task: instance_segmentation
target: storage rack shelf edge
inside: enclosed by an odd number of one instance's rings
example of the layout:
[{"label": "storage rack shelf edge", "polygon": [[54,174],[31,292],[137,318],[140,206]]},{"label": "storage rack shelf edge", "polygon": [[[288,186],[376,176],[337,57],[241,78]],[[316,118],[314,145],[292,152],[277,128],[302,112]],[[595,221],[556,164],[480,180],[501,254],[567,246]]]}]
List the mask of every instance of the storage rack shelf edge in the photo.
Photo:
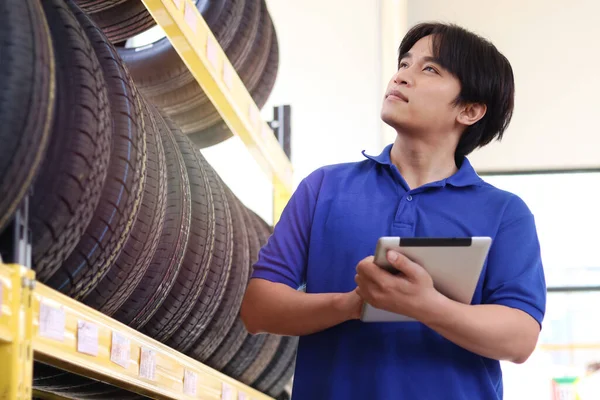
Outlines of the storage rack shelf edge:
[{"label": "storage rack shelf edge", "polygon": [[35,359],[71,372],[103,381],[128,390],[156,398],[175,399],[218,399],[237,400],[241,398],[257,400],[265,400],[269,397],[124,325],[105,315],[40,283],[35,284],[33,271],[20,265],[0,264],[1,303],[0,308],[0,397],[7,400],[30,399],[32,394],[32,351]]}]

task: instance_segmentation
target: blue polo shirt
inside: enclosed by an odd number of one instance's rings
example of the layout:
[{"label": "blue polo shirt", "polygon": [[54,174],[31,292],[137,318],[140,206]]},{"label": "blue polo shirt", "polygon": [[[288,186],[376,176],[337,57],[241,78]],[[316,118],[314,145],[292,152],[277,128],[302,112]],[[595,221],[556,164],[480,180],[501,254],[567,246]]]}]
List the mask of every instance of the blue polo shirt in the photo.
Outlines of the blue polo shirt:
[{"label": "blue polo shirt", "polygon": [[[306,283],[306,293],[349,292],[355,288],[355,267],[360,260],[374,253],[377,240],[380,236],[434,237],[491,236],[493,240],[472,304],[497,304],[520,309],[529,314],[541,324],[545,312],[546,288],[534,218],[527,206],[518,196],[494,187],[480,179],[466,157],[457,172],[449,178],[412,189],[390,161],[390,144],[378,157],[367,156],[365,161],[328,166],[318,169],[302,181],[287,205],[267,244],[262,248],[252,276],[284,284],[295,289]],[[293,400],[450,399],[503,399],[503,386],[500,362],[477,355],[454,344],[420,322],[376,323],[350,321],[321,332],[299,338],[293,395]]]}]

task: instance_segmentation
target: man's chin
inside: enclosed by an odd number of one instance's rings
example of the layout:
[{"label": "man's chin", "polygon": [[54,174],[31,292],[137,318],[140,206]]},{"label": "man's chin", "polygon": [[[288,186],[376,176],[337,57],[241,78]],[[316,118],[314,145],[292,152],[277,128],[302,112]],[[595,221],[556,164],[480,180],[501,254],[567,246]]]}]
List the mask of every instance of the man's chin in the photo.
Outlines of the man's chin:
[{"label": "man's chin", "polygon": [[387,110],[382,110],[381,117],[382,121],[391,127],[395,129],[397,129],[401,126],[403,125],[401,119],[396,115],[390,115],[391,113],[385,111]]}]

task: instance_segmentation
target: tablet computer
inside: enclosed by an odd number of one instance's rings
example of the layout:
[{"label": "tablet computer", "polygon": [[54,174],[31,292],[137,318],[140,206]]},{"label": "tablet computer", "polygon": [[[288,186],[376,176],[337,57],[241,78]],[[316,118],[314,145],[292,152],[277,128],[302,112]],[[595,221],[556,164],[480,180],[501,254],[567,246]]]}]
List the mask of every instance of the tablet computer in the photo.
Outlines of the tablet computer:
[{"label": "tablet computer", "polygon": [[[394,250],[406,256],[426,269],[432,277],[434,285],[438,291],[449,298],[462,303],[470,304],[484,265],[491,243],[491,237],[428,238],[390,237],[383,237],[378,240],[374,257],[374,263],[392,273],[397,274],[398,270],[394,269],[388,261],[386,255],[389,250]],[[365,303],[362,311],[361,320],[365,322],[382,322],[415,321],[412,318],[402,315],[378,309]]]}]

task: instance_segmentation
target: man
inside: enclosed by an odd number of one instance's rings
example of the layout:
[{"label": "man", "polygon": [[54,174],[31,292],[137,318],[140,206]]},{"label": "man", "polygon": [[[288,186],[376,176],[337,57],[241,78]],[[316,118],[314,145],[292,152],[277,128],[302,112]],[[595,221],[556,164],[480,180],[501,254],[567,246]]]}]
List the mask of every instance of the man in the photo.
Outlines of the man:
[{"label": "man", "polygon": [[[501,399],[504,393],[499,359],[522,364],[535,349],[545,311],[545,282],[534,218],[522,199],[485,183],[473,169],[465,155],[501,136],[512,118],[514,86],[512,67],[491,43],[457,26],[438,24],[421,24],[411,29],[401,43],[398,70],[389,83],[382,108],[382,119],[398,131],[396,140],[377,157],[367,156],[365,161],[322,167],[303,180],[290,200],[267,245],[261,251],[242,306],[241,315],[250,333],[266,332],[300,336],[293,392],[293,400],[340,399]],[[377,240],[380,236],[428,237],[491,236],[493,241],[471,305],[457,303],[437,292],[427,271],[400,254],[388,253],[388,258],[403,275],[393,275],[371,262]],[[415,318],[418,322],[364,323],[359,320],[361,307],[364,301],[376,307]],[[306,294],[296,289],[306,283]]]}]

